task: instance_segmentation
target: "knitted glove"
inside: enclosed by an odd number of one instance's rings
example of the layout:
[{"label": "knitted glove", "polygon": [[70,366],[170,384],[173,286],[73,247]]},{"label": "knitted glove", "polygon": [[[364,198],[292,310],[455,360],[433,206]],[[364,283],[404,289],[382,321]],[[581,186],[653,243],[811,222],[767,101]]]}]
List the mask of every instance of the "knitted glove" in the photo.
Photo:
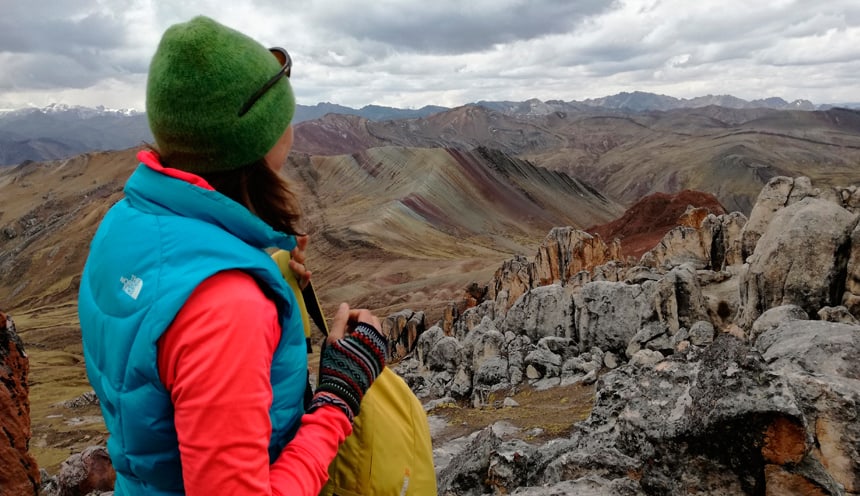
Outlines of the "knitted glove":
[{"label": "knitted glove", "polygon": [[358,323],[351,333],[332,343],[327,344],[322,351],[320,365],[319,385],[309,408],[309,413],[324,405],[329,404],[337,406],[343,410],[351,421],[358,415],[362,398],[385,365],[385,358],[387,354],[387,339],[376,329],[367,323]]}]

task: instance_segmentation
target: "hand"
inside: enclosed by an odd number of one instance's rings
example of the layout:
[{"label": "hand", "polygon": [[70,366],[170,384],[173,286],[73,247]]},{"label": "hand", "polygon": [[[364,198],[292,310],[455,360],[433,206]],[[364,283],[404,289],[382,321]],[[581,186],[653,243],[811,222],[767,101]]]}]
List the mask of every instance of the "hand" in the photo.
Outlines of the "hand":
[{"label": "hand", "polygon": [[367,324],[377,330],[382,329],[379,320],[369,310],[363,309],[350,309],[347,303],[341,303],[333,319],[327,340],[327,344],[331,344],[345,336],[355,328],[358,323],[362,323]]},{"label": "hand", "polygon": [[312,412],[323,405],[333,405],[339,407],[351,421],[359,413],[361,400],[366,392],[385,366],[385,358],[387,354],[387,340],[379,331],[379,321],[370,311],[362,309],[351,310],[346,303],[342,303],[333,321],[329,336],[322,352],[320,364],[319,384],[308,411]]},{"label": "hand", "polygon": [[301,289],[305,289],[310,282],[311,272],[307,270],[304,264],[306,259],[306,249],[309,239],[308,235],[296,236],[297,245],[290,253],[290,259],[289,266],[295,275],[296,279]]}]

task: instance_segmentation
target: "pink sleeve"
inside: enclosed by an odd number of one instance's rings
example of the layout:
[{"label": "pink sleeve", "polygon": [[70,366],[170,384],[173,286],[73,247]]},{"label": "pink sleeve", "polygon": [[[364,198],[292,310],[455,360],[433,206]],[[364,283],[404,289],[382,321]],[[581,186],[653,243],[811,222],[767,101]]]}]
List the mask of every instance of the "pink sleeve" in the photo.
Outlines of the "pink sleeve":
[{"label": "pink sleeve", "polygon": [[326,407],[304,416],[296,437],[289,443],[275,463],[270,466],[267,450],[271,432],[271,423],[268,411],[272,400],[270,373],[271,360],[281,334],[275,306],[263,293],[252,277],[240,271],[226,271],[211,277],[198,286],[158,343],[158,365],[160,377],[172,398],[186,493],[191,495],[229,494],[233,496],[256,495],[317,495],[327,479],[327,468],[338,447],[351,432],[351,425],[344,414],[336,407]]}]

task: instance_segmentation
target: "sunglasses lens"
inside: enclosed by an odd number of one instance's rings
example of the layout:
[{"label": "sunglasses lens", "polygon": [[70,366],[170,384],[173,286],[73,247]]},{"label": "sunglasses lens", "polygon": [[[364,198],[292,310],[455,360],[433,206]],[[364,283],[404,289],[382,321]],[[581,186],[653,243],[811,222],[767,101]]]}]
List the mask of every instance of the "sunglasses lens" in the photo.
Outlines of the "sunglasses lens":
[{"label": "sunglasses lens", "polygon": [[278,61],[281,66],[285,65],[287,56],[286,53],[280,50],[272,49],[271,52],[275,57]]}]

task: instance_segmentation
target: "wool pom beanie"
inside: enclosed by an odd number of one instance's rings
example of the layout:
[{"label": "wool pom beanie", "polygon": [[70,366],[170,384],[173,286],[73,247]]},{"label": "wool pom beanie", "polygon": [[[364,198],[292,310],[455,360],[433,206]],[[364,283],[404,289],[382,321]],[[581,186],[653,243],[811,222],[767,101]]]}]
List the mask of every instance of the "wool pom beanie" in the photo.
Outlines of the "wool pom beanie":
[{"label": "wool pom beanie", "polygon": [[163,35],[150,66],[147,85],[146,108],[149,124],[164,165],[194,173],[216,172],[240,168],[261,159],[272,149],[289,125],[295,111],[295,99],[288,79],[284,77],[262,95],[244,115],[238,116],[241,107],[281,69],[281,65],[269,50],[251,38],[206,17],[200,16],[187,22],[171,26]]}]

